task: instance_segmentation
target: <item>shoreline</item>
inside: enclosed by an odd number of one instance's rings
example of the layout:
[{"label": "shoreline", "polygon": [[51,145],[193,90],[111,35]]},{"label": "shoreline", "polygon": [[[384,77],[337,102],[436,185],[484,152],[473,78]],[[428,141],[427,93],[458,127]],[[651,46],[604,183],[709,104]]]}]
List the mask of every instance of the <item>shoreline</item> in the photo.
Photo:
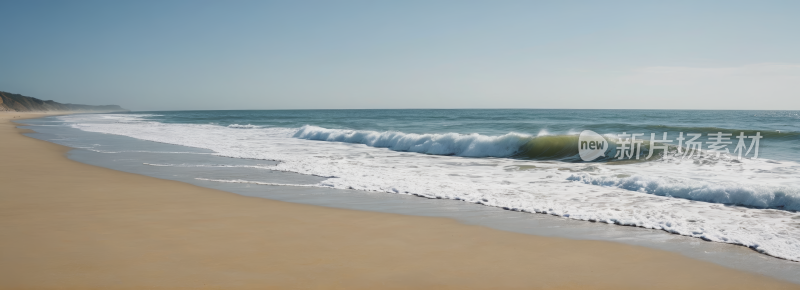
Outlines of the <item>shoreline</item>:
[{"label": "shoreline", "polygon": [[663,251],[602,241],[583,241],[527,235],[462,224],[448,219],[346,210],[290,203],[251,197],[92,166],[67,159],[64,155],[70,148],[23,136],[11,116],[23,115],[32,118],[54,114],[2,113],[0,117],[1,153],[0,181],[4,190],[0,195],[1,217],[0,288],[238,288],[245,289],[284,288],[345,289],[406,288],[457,289],[512,288],[598,289],[641,288],[800,289],[797,285],[758,275],[735,270]]}]

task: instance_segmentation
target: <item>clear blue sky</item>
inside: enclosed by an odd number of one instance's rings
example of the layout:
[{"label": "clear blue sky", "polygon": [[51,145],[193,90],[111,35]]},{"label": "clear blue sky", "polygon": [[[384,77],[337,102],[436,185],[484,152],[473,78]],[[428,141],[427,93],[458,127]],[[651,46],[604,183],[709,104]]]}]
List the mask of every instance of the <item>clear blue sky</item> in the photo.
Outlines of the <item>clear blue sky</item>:
[{"label": "clear blue sky", "polygon": [[133,110],[212,109],[423,108],[633,108],[682,109],[800,109],[800,1],[392,1],[5,1],[0,2],[0,38],[0,90],[64,102],[91,104],[118,104]]}]

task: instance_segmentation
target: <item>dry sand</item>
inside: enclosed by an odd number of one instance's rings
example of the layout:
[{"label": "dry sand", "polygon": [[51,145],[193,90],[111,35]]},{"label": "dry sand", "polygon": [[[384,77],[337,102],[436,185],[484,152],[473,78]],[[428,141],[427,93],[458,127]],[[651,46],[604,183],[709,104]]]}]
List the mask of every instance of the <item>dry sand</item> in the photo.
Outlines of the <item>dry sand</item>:
[{"label": "dry sand", "polygon": [[2,113],[0,117],[0,289],[375,289],[778,289],[800,289],[797,285],[696,260],[673,253],[610,242],[584,241],[526,235],[461,224],[452,220],[336,209],[253,198],[181,183],[115,171],[71,161],[64,156],[68,148],[23,136],[11,121],[13,116],[34,117],[38,114]]}]

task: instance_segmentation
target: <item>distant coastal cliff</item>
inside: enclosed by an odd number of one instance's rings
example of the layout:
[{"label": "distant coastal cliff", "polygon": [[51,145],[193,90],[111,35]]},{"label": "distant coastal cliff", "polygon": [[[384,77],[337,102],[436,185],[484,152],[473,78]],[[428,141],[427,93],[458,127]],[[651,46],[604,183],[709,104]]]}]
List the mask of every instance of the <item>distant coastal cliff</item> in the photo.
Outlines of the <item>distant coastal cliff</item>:
[{"label": "distant coastal cliff", "polygon": [[44,101],[36,98],[0,91],[0,112],[4,111],[19,112],[42,111],[79,111],[102,112],[110,112],[129,111],[117,105],[109,105],[97,106],[73,104],[63,104],[50,100]]}]

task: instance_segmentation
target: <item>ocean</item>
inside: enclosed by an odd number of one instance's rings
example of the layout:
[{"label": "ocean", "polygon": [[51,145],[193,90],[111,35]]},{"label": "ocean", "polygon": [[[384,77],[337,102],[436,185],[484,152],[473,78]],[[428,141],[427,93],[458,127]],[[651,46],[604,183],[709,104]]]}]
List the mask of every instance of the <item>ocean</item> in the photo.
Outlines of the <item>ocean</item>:
[{"label": "ocean", "polygon": [[[115,156],[115,162],[130,162],[168,175],[177,170],[190,170],[187,176],[203,184],[247,186],[251,190],[274,188],[332,188],[429,199],[425,210],[436,211],[437,199],[443,212],[455,202],[503,210],[513,214],[554,216],[573,221],[654,229],[703,241],[741,245],[768,256],[800,262],[800,111],[595,110],[477,109],[473,110],[291,110],[138,112],[111,114],[80,114],[45,118],[31,123],[51,135],[44,139],[88,151]],[[609,145],[599,158],[587,161],[580,158],[581,133],[587,130],[600,134]],[[65,133],[68,129],[94,135],[79,137]],[[218,157],[211,164],[204,156]],[[651,136],[655,141],[651,155]]]}]

